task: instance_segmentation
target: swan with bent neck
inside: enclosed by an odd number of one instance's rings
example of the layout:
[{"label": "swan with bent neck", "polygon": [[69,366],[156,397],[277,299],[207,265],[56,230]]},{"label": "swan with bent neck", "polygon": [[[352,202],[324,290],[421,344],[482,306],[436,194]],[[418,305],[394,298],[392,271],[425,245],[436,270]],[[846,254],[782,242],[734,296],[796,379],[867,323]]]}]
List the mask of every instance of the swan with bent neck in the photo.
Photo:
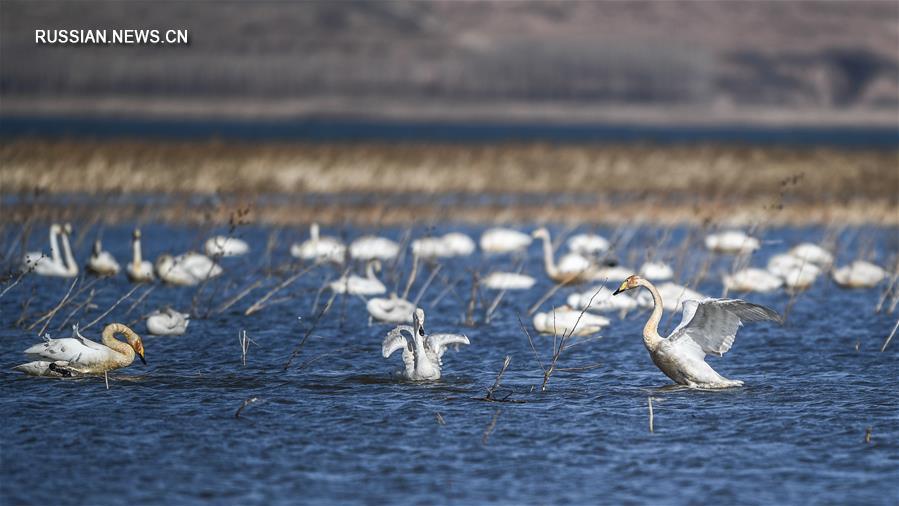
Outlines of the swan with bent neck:
[{"label": "swan with bent neck", "polygon": [[[126,325],[119,323],[112,323],[105,326],[101,336],[102,344],[87,339],[80,334],[77,325],[73,327],[73,334],[71,338],[55,339],[46,338],[45,342],[31,347],[25,350],[26,355],[44,359],[19,365],[13,369],[34,376],[67,377],[101,374],[130,365],[137,355],[145,365],[144,350],[141,337]],[[117,333],[126,337],[124,342],[114,338]]]},{"label": "swan with bent neck", "polygon": [[743,386],[743,381],[726,379],[704,361],[707,354],[721,356],[732,347],[737,331],[744,322],[768,320],[782,322],[780,315],[768,308],[737,299],[721,299],[687,300],[683,302],[683,318],[681,324],[665,339],[658,332],[658,326],[663,313],[663,302],[658,290],[652,283],[635,275],[627,278],[613,294],[644,287],[652,294],[654,304],[652,312],[643,329],[643,342],[655,365],[666,375],[677,383],[693,388],[713,389]]},{"label": "swan with bent neck", "polygon": [[[425,315],[422,309],[416,308],[413,314],[413,326],[400,325],[388,333],[382,344],[382,357],[387,358],[396,351],[402,349],[402,356],[404,368],[401,372],[402,376],[409,380],[416,381],[438,380],[441,376],[442,358],[448,345],[471,344],[466,335],[452,334],[435,334],[427,335],[424,330]],[[403,332],[411,334],[412,342],[407,339]]]}]

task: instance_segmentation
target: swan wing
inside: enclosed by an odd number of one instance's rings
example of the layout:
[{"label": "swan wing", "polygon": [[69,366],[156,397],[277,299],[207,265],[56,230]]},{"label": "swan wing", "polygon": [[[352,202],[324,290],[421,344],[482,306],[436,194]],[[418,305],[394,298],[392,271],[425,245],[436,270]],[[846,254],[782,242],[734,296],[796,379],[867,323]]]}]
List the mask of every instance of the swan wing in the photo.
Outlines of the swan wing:
[{"label": "swan wing", "polygon": [[443,333],[441,334],[432,334],[427,337],[427,342],[428,348],[434,352],[437,356],[438,360],[442,357],[448,345],[460,344],[469,345],[470,343],[469,338],[464,335]]},{"label": "swan wing", "polygon": [[737,331],[744,322],[768,320],[782,322],[780,315],[769,308],[737,299],[706,299],[702,301],[688,300],[683,302],[683,321],[672,333],[669,339],[672,343],[700,350],[704,354],[723,355],[732,347]]},{"label": "swan wing", "polygon": [[414,332],[411,326],[405,325],[400,325],[389,332],[385,338],[382,345],[382,357],[387,358],[396,351],[400,349],[408,348],[408,342],[406,338],[401,332],[406,331],[411,334]]},{"label": "swan wing", "polygon": [[99,348],[103,346],[83,338],[72,337],[74,338],[51,339],[26,349],[25,353],[30,356],[43,358],[52,361],[63,361],[78,365],[88,365],[108,360],[108,351]]}]

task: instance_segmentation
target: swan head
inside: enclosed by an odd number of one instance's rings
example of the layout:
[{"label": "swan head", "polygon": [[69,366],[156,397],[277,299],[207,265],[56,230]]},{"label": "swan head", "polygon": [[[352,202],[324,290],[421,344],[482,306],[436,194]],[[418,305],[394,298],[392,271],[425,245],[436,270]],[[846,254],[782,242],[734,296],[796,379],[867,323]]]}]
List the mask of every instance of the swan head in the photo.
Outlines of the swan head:
[{"label": "swan head", "polygon": [[141,337],[132,331],[127,337],[128,343],[132,348],[143,364],[146,365],[147,363],[145,359],[144,349]]},{"label": "swan head", "polygon": [[536,239],[540,239],[549,240],[549,232],[546,227],[542,227],[532,232],[531,236]]},{"label": "swan head", "polygon": [[71,224],[67,222],[63,227],[63,230],[65,234],[70,235],[72,232],[72,226]]},{"label": "swan head", "polygon": [[416,308],[413,314],[413,327],[418,334],[422,337],[424,337],[424,325],[425,317],[424,312],[421,308]]},{"label": "swan head", "polygon": [[616,295],[625,291],[630,290],[636,288],[640,286],[640,282],[643,279],[636,275],[632,275],[622,282],[621,284],[615,292],[613,292],[613,295]]},{"label": "swan head", "polygon": [[57,223],[53,223],[52,225],[51,223],[50,229],[51,233],[58,234],[62,231],[62,227],[58,224]]},{"label": "swan head", "polygon": [[93,255],[95,256],[99,256],[102,251],[102,247],[101,242],[98,238],[94,243],[93,248]]},{"label": "swan head", "polygon": [[139,240],[141,237],[141,232],[139,228],[135,228],[133,232],[132,237],[135,240]]}]

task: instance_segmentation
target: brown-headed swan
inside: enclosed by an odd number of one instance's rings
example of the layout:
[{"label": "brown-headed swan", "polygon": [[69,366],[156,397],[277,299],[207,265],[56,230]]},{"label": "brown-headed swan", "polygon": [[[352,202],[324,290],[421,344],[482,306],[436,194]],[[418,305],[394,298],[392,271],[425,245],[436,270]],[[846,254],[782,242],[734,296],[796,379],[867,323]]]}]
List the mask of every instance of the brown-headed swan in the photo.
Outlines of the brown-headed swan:
[{"label": "brown-headed swan", "polygon": [[[84,338],[78,330],[77,325],[73,327],[73,337],[60,339],[45,338],[45,342],[28,348],[25,353],[33,357],[45,359],[19,365],[13,369],[34,376],[65,377],[101,374],[130,365],[137,356],[146,365],[141,337],[123,323],[113,323],[105,326],[102,332],[102,344]],[[116,333],[125,336],[125,342],[115,339]]]},{"label": "brown-headed swan", "polygon": [[743,381],[726,379],[704,362],[707,354],[721,356],[732,347],[737,331],[744,322],[769,320],[780,322],[782,318],[773,310],[738,299],[706,299],[701,301],[691,300],[683,302],[683,318],[679,326],[665,339],[658,334],[658,326],[663,314],[663,302],[658,291],[651,282],[634,275],[627,278],[613,294],[617,294],[643,286],[652,294],[654,305],[652,312],[643,329],[643,342],[655,365],[665,374],[677,383],[693,388],[706,388],[710,389],[743,386]]}]

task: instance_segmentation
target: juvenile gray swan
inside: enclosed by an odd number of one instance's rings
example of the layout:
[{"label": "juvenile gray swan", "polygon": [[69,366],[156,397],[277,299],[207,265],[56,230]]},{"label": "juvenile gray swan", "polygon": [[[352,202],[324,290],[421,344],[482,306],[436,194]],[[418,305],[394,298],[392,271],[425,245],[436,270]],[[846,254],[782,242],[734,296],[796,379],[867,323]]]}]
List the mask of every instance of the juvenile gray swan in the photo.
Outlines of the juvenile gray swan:
[{"label": "juvenile gray swan", "polygon": [[[402,357],[404,364],[404,368],[401,372],[406,379],[416,381],[437,380],[441,377],[442,357],[448,345],[457,344],[470,344],[469,340],[466,335],[450,334],[438,334],[426,335],[424,329],[424,311],[418,307],[413,314],[413,326],[401,325],[390,331],[383,341],[382,354],[385,359],[399,349],[403,350]],[[411,334],[412,343],[402,333],[407,332]]]},{"label": "juvenile gray swan", "polygon": [[626,278],[613,295],[642,286],[649,290],[653,298],[653,310],[643,330],[643,341],[655,365],[665,374],[677,383],[693,388],[715,389],[743,386],[743,381],[726,379],[704,361],[706,354],[721,356],[732,347],[736,333],[743,322],[768,320],[782,322],[780,315],[768,308],[737,299],[721,299],[687,300],[683,302],[683,320],[667,339],[658,334],[658,327],[663,311],[662,299],[656,287],[648,281],[635,275]]}]

